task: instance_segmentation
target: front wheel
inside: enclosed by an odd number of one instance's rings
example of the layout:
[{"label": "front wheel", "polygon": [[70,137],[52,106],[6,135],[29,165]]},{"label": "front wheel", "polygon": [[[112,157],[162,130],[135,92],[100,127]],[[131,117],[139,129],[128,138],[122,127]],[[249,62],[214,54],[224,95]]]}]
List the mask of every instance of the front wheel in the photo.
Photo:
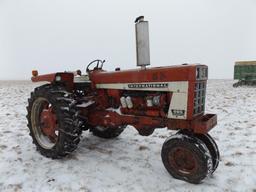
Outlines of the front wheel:
[{"label": "front wheel", "polygon": [[218,147],[216,143],[212,137],[208,134],[197,134],[196,137],[197,137],[206,144],[206,145],[210,152],[212,159],[213,163],[213,167],[211,175],[212,174],[213,174],[217,168],[219,164],[220,159],[220,155]]},{"label": "front wheel", "polygon": [[220,153],[217,145],[213,138],[207,133],[208,134],[195,134],[187,130],[181,130],[176,134],[181,134],[190,135],[190,136],[192,135],[197,138],[201,140],[207,147],[210,152],[212,158],[213,166],[212,173],[210,174],[213,174],[217,168],[219,164],[220,158]]},{"label": "front wheel", "polygon": [[212,172],[212,161],[210,153],[206,146],[202,141],[197,138],[192,136],[176,134],[170,137],[165,141],[163,145],[161,154],[163,163],[168,172],[175,178],[186,181],[191,183],[198,184]]}]

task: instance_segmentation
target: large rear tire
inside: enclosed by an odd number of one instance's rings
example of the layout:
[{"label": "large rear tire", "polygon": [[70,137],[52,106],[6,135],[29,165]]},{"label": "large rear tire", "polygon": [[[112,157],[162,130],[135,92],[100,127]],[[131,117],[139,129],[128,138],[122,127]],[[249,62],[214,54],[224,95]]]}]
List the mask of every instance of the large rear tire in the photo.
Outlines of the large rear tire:
[{"label": "large rear tire", "polygon": [[206,146],[202,141],[195,137],[186,135],[177,134],[170,137],[165,141],[163,145],[161,154],[163,163],[168,172],[175,178],[186,181],[190,183],[197,184],[199,183],[211,173],[212,169],[212,161],[210,153]]},{"label": "large rear tire", "polygon": [[43,155],[47,157],[55,159],[57,158],[61,158],[72,152],[76,149],[80,139],[82,123],[78,117],[78,111],[75,105],[75,101],[72,93],[69,92],[64,88],[60,86],[55,86],[47,84],[36,88],[31,94],[31,96],[28,100],[27,114],[28,126],[33,142],[36,146],[37,150]]}]

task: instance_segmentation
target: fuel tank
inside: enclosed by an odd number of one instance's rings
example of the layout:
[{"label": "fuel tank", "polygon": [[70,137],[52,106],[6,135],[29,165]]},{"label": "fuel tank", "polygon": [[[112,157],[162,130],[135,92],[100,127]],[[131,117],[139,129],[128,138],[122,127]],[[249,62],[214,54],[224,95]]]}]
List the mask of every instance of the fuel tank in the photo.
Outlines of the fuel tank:
[{"label": "fuel tank", "polygon": [[196,69],[200,66],[206,66],[204,65],[198,65],[194,64],[188,65],[183,64],[183,65],[168,66],[162,67],[157,67],[142,69],[138,69],[118,71],[109,72],[101,70],[92,71],[89,75],[90,75],[90,79],[94,84],[123,83],[128,83],[157,82],[161,82],[184,81],[196,81]]}]

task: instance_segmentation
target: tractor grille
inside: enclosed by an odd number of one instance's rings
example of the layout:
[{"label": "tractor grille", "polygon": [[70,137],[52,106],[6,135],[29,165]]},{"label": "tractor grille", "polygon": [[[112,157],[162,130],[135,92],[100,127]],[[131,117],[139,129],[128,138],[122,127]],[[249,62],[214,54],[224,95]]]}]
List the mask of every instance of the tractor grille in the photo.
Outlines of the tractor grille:
[{"label": "tractor grille", "polygon": [[197,82],[195,83],[194,100],[194,115],[200,114],[200,113],[204,112],[205,108],[205,104],[206,88],[206,82]]}]

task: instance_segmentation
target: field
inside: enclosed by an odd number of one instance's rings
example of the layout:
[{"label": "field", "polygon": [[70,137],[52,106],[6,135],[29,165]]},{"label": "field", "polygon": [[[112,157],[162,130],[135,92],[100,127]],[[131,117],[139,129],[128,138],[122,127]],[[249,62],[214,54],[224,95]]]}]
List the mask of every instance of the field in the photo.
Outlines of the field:
[{"label": "field", "polygon": [[36,150],[28,133],[26,118],[26,111],[27,99],[36,85],[25,81],[0,81],[0,191],[22,191],[26,192],[55,191],[116,192],[138,192],[145,191],[150,192],[197,191],[247,191],[256,192],[256,89],[247,87],[237,88],[232,88],[233,80],[209,80],[207,94],[207,112],[218,113],[218,126],[210,132],[218,144],[221,155],[220,165],[214,175],[206,179],[199,185],[193,185],[172,178],[165,169],[161,161],[160,153],[162,144],[168,136],[176,133],[165,129],[157,129],[150,137],[141,137],[132,127],[128,127],[119,138],[111,140],[100,139],[87,132],[83,133],[79,147],[72,155],[62,160],[51,160],[40,155]]}]

